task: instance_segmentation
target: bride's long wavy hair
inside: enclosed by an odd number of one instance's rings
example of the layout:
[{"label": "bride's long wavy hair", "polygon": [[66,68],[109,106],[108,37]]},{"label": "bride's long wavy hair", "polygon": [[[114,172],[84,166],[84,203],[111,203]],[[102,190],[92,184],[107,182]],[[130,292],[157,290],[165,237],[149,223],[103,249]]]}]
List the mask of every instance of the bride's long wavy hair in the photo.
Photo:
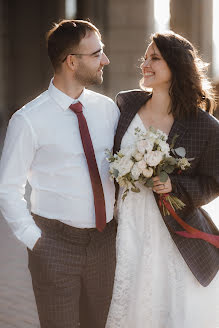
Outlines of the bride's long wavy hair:
[{"label": "bride's long wavy hair", "polygon": [[[212,84],[207,77],[207,70],[208,64],[202,61],[202,60],[198,55],[197,51],[191,43],[183,37],[171,31],[164,33],[158,33],[152,34],[151,39],[156,45],[171,71],[172,75],[172,79],[169,93],[171,100],[171,111],[175,119],[188,118],[195,115],[200,107],[208,112],[212,114],[216,106],[215,92]],[[139,85],[144,89],[141,80]]]}]

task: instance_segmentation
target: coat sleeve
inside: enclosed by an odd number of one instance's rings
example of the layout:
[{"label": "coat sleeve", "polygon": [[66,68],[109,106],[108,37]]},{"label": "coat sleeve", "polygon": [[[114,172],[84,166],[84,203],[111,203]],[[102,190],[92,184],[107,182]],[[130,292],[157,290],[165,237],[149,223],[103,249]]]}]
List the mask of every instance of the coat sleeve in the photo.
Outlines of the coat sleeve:
[{"label": "coat sleeve", "polygon": [[208,142],[207,142],[197,167],[193,175],[189,175],[185,173],[181,175],[175,174],[171,174],[170,177],[173,187],[173,194],[182,200],[185,204],[196,208],[206,204],[213,200],[219,196],[219,124],[213,126],[211,132],[208,137]]},{"label": "coat sleeve", "polygon": [[24,198],[26,183],[32,162],[37,150],[37,141],[32,127],[25,115],[16,112],[12,117],[9,123],[4,144],[0,166],[0,210],[17,238],[25,244],[28,248],[33,249],[34,245],[41,235],[41,231],[35,223],[29,210],[28,209],[26,201]]}]

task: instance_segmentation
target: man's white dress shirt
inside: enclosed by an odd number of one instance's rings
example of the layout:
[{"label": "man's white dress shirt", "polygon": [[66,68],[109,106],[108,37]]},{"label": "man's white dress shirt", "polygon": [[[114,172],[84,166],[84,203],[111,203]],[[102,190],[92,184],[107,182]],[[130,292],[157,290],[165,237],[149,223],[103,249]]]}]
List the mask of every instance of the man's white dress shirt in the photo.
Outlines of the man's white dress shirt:
[{"label": "man's white dress shirt", "polygon": [[79,131],[77,116],[68,107],[79,100],[83,106],[83,112],[88,125],[102,182],[105,197],[107,222],[112,219],[115,196],[114,184],[109,177],[109,166],[106,158],[105,149],[112,149],[119,116],[119,109],[111,99],[95,92],[85,89],[77,100],[71,98],[55,87],[51,82],[48,90],[16,112],[12,117],[9,123],[0,164],[0,208],[4,217],[8,222],[18,239],[22,241],[31,250],[41,235],[41,231],[36,225],[27,207],[26,201],[24,199],[25,187],[27,179],[32,187],[31,198],[31,212],[50,219],[56,219],[74,227],[85,228],[95,228],[95,213],[92,188],[88,169]]}]

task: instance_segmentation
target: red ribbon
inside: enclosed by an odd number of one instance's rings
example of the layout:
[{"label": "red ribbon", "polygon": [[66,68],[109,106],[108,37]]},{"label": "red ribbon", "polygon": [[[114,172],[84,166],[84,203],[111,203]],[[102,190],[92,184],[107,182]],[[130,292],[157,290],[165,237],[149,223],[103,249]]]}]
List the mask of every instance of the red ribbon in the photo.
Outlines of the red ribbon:
[{"label": "red ribbon", "polygon": [[184,237],[189,238],[201,239],[204,240],[213,245],[217,248],[219,248],[219,236],[217,235],[209,234],[196,229],[189,225],[179,217],[172,207],[167,199],[168,195],[169,194],[164,194],[160,195],[160,200],[159,205],[163,204],[172,216],[186,231],[175,231],[175,233]]}]

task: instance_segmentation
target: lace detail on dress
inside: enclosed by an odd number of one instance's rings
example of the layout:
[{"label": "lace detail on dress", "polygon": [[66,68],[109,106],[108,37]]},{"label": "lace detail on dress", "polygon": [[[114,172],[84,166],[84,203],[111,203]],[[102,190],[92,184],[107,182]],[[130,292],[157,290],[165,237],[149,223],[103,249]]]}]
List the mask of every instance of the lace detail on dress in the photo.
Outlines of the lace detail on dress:
[{"label": "lace detail on dress", "polygon": [[[122,201],[122,190],[119,191],[118,210],[117,257],[117,263],[112,301],[107,321],[106,328],[219,328],[216,323],[216,305],[219,301],[219,295],[215,291],[215,286],[219,287],[219,278],[215,279],[209,287],[203,288],[195,279],[181,256],[166,227],[156,203],[152,190],[140,186],[140,193],[129,192],[126,198]],[[133,144],[135,138],[134,131],[136,127],[144,129],[144,125],[137,113],[122,140],[121,148],[126,147]],[[200,307],[204,309],[200,314]]]}]

